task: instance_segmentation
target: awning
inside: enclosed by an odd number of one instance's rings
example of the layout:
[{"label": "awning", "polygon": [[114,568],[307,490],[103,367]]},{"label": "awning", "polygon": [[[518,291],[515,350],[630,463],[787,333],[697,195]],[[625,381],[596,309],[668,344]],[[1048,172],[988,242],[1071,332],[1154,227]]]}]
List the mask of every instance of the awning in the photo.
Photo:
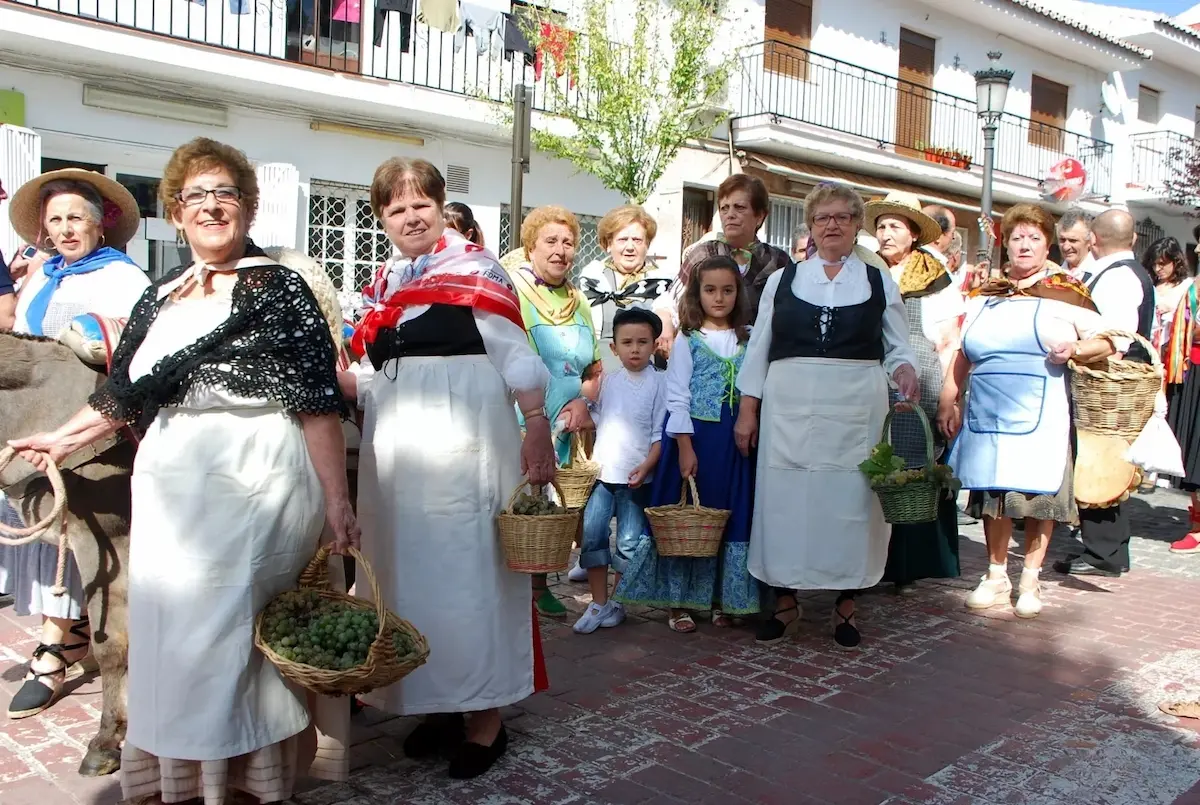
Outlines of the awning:
[{"label": "awning", "polygon": [[[976,216],[981,212],[980,200],[969,196],[919,186],[909,183],[840,169],[818,164],[798,161],[760,153],[745,155],[743,168],[752,173],[757,170],[784,176],[813,185],[822,181],[837,181],[850,185],[863,192],[871,201],[871,195],[881,198],[891,191],[911,192],[919,197],[923,205],[938,204],[967,211]],[[993,215],[1001,216],[1010,208],[1009,204],[993,202]]]}]

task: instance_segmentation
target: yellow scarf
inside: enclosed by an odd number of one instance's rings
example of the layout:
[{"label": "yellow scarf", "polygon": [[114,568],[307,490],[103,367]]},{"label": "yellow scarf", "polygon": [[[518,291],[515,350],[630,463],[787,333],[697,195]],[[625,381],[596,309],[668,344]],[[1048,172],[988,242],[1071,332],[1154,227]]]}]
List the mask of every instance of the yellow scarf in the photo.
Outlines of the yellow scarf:
[{"label": "yellow scarf", "polygon": [[[534,308],[545,323],[556,326],[566,324],[572,320],[581,304],[586,307],[587,303],[578,289],[568,281],[556,288],[540,283],[527,263],[511,273],[511,278],[518,294]],[[526,322],[527,326],[532,326],[536,322]]]}]

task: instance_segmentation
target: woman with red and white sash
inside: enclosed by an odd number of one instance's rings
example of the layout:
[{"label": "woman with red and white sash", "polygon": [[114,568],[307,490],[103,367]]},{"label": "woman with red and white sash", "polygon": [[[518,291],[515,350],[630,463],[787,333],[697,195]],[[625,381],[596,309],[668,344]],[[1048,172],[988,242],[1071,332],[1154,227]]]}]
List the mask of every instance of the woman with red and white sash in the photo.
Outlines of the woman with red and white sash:
[{"label": "woman with red and white sash", "polygon": [[[387,263],[364,294],[365,311],[352,340],[354,350],[368,358],[357,372],[340,374],[344,393],[365,410],[359,465],[358,513],[363,533],[363,549],[390,609],[412,622],[429,640],[430,660],[401,682],[363,697],[367,704],[400,715],[430,714],[403,743],[410,758],[450,754],[449,776],[462,779],[483,775],[504,752],[508,742],[498,710],[547,687],[528,577],[507,570],[494,519],[524,474],[536,485],[550,482],[556,466],[543,400],[549,372],[529,345],[513,285],[493,254],[444,226],[445,182],[436,168],[423,160],[390,159],[378,168],[371,190],[371,206],[400,255]],[[524,443],[512,402],[514,395],[527,423]]]}]

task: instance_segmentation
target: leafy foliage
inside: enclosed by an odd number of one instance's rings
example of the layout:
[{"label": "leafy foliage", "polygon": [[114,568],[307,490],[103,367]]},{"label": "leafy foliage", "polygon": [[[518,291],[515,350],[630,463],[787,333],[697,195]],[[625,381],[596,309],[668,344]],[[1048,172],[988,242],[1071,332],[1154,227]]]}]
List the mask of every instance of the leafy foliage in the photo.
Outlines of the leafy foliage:
[{"label": "leafy foliage", "polygon": [[[584,0],[581,30],[575,35],[565,35],[556,27],[544,34],[541,23],[552,21],[542,13],[525,18],[526,33],[533,45],[543,51],[553,76],[561,72],[563,79],[546,81],[547,107],[573,125],[570,135],[553,130],[552,126],[534,127],[533,146],[596,176],[607,187],[638,203],[645,201],[681,147],[691,138],[706,136],[725,114],[714,114],[738,57],[732,49],[716,40],[724,21],[714,0]],[[619,20],[632,19],[627,36],[615,35]]]},{"label": "leafy foliage", "polygon": [[1194,143],[1186,147],[1174,147],[1167,152],[1167,163],[1172,166],[1171,175],[1163,182],[1167,200],[1172,204],[1190,208],[1190,214],[1194,217],[1200,217],[1200,146]]}]

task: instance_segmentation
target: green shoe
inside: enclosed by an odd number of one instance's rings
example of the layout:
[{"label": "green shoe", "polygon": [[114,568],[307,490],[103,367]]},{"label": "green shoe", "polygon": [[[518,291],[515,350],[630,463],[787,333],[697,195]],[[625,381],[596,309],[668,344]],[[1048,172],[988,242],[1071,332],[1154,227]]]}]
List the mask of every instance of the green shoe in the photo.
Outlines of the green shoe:
[{"label": "green shoe", "polygon": [[538,612],[542,615],[550,617],[564,617],[567,613],[567,609],[559,599],[553,594],[549,588],[544,588],[535,601],[535,605]]}]

